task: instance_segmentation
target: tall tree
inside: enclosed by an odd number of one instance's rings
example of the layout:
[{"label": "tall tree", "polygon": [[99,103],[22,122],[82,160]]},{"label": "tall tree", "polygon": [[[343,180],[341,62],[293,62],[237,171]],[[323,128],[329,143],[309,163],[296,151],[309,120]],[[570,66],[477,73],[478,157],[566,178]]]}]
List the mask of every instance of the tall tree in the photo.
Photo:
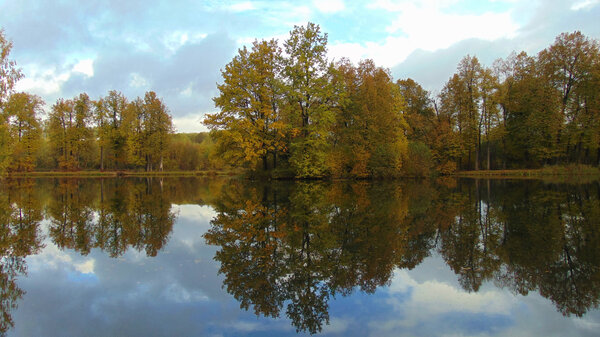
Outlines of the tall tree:
[{"label": "tall tree", "polygon": [[426,143],[430,140],[429,136],[434,126],[435,118],[435,113],[429,92],[411,78],[403,80],[398,80],[396,83],[405,102],[403,109],[403,115],[408,125],[407,136],[411,141],[420,141]]},{"label": "tall tree", "polygon": [[51,149],[56,159],[58,168],[67,170],[74,169],[75,165],[72,155],[72,144],[70,141],[70,132],[73,128],[73,121],[74,117],[73,110],[73,101],[69,100],[59,99],[53,106],[46,122],[46,128],[49,139]]},{"label": "tall tree", "polygon": [[342,162],[341,174],[359,177],[372,176],[394,176],[399,175],[403,159],[407,152],[407,140],[405,134],[407,126],[402,114],[403,102],[399,88],[393,82],[391,76],[387,70],[376,66],[372,60],[366,60],[360,62],[357,68],[344,61],[337,64],[345,83],[347,99],[338,116],[335,131],[335,146],[342,149]]},{"label": "tall tree", "polygon": [[93,148],[94,138],[92,126],[93,118],[93,109],[95,104],[86,93],[82,93],[73,99],[73,106],[75,117],[74,130],[73,130],[71,139],[73,146],[74,159],[78,168],[91,167],[94,159]]},{"label": "tall tree", "polygon": [[14,60],[9,59],[9,55],[12,48],[12,43],[4,36],[4,31],[0,29],[0,174],[2,174],[10,164],[11,148],[9,145],[11,141],[8,122],[8,117],[4,112],[4,105],[7,99],[12,92],[17,81],[23,77],[22,72],[17,68]]},{"label": "tall tree", "polygon": [[101,104],[96,106],[96,119],[99,135],[101,166],[102,170],[106,165],[118,169],[123,168],[126,163],[126,138],[121,130],[121,126],[124,110],[127,105],[127,98],[121,93],[112,89],[107,96],[100,99]]},{"label": "tall tree", "polygon": [[[484,88],[483,79],[486,72],[479,62],[477,58],[468,55],[461,60],[453,77],[447,82],[440,95],[443,109],[446,115],[453,116],[462,141],[462,146],[466,150],[468,157],[466,165],[461,166],[461,168],[472,167],[476,170],[480,169],[481,149],[481,140],[486,111],[490,109],[492,105],[489,101],[492,88],[491,84],[486,86],[490,88]],[[493,82],[492,74],[488,71],[488,83]],[[484,95],[488,102],[483,103]],[[482,90],[488,90],[483,94]],[[474,159],[471,157],[474,153]]]},{"label": "tall tree", "polygon": [[562,33],[556,39],[553,45],[539,53],[538,61],[545,78],[555,89],[560,101],[560,107],[562,126],[558,131],[557,137],[557,144],[561,147],[556,155],[563,156],[568,160],[578,160],[582,152],[584,130],[589,126],[585,125],[590,99],[589,95],[595,95],[594,91],[585,90],[588,82],[593,81],[595,65],[599,62],[599,47],[598,42],[585,37],[581,32],[577,31],[572,33]]},{"label": "tall tree", "polygon": [[24,93],[17,93],[12,94],[4,106],[4,112],[8,118],[9,131],[11,138],[10,148],[11,156],[11,162],[10,169],[14,171],[32,171],[35,166],[35,159],[41,143],[41,136],[40,115],[42,112],[42,107],[44,103],[40,97]]},{"label": "tall tree", "polygon": [[87,166],[91,166],[92,156],[93,133],[90,125],[93,117],[92,112],[93,102],[89,99],[88,95],[84,93],[71,100],[59,99],[55,105],[54,105],[47,121],[47,131],[49,138],[51,148],[57,157],[58,167],[64,170],[78,170]]},{"label": "tall tree", "polygon": [[268,41],[255,41],[250,51],[244,46],[222,72],[224,83],[217,86],[221,94],[214,99],[215,106],[221,109],[218,113],[208,115],[204,122],[212,131],[225,156],[233,162],[249,165],[254,165],[259,158],[265,171],[268,167],[268,155],[272,154],[273,166],[276,166],[277,155],[285,149],[285,132],[286,126],[280,116],[282,86],[280,73],[281,69],[281,51],[275,39]]},{"label": "tall tree", "polygon": [[172,121],[167,108],[160,98],[158,98],[155,92],[151,91],[145,94],[143,107],[146,116],[144,128],[148,135],[145,146],[146,160],[146,167],[148,171],[152,171],[154,166],[157,165],[159,170],[163,172],[164,164],[164,159],[169,148],[170,139],[173,132],[173,128]]},{"label": "tall tree", "polygon": [[284,44],[286,56],[284,63],[284,77],[286,85],[286,94],[288,102],[288,117],[293,127],[293,132],[298,136],[292,141],[290,161],[298,177],[317,177],[325,175],[327,168],[326,161],[330,143],[329,138],[335,114],[333,109],[335,88],[331,81],[332,71],[327,59],[327,34],[321,33],[319,26],[313,23],[308,23],[306,27],[302,26],[295,26]]}]

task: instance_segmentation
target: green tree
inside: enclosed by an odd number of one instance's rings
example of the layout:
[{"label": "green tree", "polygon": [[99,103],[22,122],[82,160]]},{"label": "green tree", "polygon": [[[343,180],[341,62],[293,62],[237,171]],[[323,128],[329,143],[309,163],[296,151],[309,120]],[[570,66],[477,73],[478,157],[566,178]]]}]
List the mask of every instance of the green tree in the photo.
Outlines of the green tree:
[{"label": "green tree", "polygon": [[573,33],[562,33],[556,39],[554,44],[539,53],[538,60],[542,74],[555,90],[555,94],[560,100],[560,116],[561,126],[557,134],[557,143],[559,147],[556,156],[563,156],[568,160],[579,160],[583,155],[584,135],[589,127],[593,127],[593,123],[588,123],[590,114],[589,108],[590,96],[597,96],[597,90],[588,90],[588,83],[594,80],[594,68],[600,60],[600,55],[598,42],[585,37],[581,32],[577,31]]},{"label": "green tree", "polygon": [[332,71],[327,59],[327,34],[321,33],[319,26],[313,23],[308,23],[306,27],[296,25],[283,45],[287,56],[284,60],[284,80],[286,84],[287,112],[288,118],[293,128],[292,133],[295,137],[290,146],[291,155],[290,161],[297,177],[320,177],[327,174],[327,157],[330,146],[330,134],[335,115],[333,108],[335,101],[335,87],[331,82]]}]

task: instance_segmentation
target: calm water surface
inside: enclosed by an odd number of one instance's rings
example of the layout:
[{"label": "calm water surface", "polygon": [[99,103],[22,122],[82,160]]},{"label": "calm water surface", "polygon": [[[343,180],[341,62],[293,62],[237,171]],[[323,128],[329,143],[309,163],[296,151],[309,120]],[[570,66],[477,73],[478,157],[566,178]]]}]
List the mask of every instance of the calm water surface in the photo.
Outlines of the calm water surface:
[{"label": "calm water surface", "polygon": [[0,330],[11,336],[290,336],[316,334],[326,336],[596,336],[600,328],[600,186],[597,182],[584,184],[553,184],[529,180],[459,180],[392,182],[305,182],[255,183],[234,180],[154,179],[51,179],[3,181],[0,186]]}]

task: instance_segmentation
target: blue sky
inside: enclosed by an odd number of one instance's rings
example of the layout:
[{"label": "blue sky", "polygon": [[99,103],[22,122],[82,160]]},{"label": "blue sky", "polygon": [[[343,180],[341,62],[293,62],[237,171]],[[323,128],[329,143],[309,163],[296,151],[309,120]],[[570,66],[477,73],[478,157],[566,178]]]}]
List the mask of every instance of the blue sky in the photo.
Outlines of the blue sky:
[{"label": "blue sky", "polygon": [[370,57],[379,65],[389,68],[396,79],[411,77],[435,93],[453,73],[459,60],[467,54],[476,55],[488,67],[496,58],[504,58],[512,51],[526,51],[532,55],[550,45],[559,33],[579,30],[589,37],[600,39],[600,0],[495,0],[479,1],[435,0],[429,1],[399,0],[351,1],[347,0],[315,1],[216,1],[90,0],[86,1],[0,0],[0,25],[14,44],[11,56],[23,70],[25,76],[16,89],[41,95],[49,108],[59,97],[70,98],[84,91],[94,98],[106,95],[109,90],[119,90],[130,98],[143,95],[147,90],[155,90],[169,107],[177,129],[182,132],[206,130],[201,124],[204,114],[216,111],[211,98],[216,95],[216,83],[220,81],[220,71],[231,59],[239,48],[257,39],[277,38],[283,41],[294,25],[302,25],[309,21],[319,24],[329,37],[329,57],[334,60],[345,56],[354,61]]}]

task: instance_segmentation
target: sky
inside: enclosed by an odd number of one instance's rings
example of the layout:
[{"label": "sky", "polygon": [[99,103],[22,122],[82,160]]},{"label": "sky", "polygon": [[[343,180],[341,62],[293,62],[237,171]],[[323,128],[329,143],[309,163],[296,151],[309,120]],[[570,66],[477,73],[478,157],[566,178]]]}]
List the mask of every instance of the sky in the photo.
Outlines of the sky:
[{"label": "sky", "polygon": [[220,72],[242,46],[251,44],[255,40],[276,38],[283,43],[294,26],[314,22],[328,35],[328,55],[331,61],[345,57],[355,62],[369,57],[379,66],[389,68],[395,79],[412,78],[435,95],[453,73],[460,59],[467,55],[477,56],[484,65],[491,66],[495,59],[507,57],[512,51],[524,51],[533,55],[552,44],[557,34],[578,30],[590,38],[600,39],[600,0],[385,0],[363,1],[338,0],[292,1],[225,1],[83,0],[0,0],[0,26],[14,45],[10,58],[16,61],[25,76],[17,85],[16,90],[37,94],[45,100],[47,110],[60,98],[71,98],[85,91],[94,99],[104,96],[111,90],[117,90],[132,99],[152,90],[163,99],[169,109],[178,132],[195,132],[208,130],[201,123],[205,114],[216,111],[212,100],[218,93],[216,85],[221,82]]}]

